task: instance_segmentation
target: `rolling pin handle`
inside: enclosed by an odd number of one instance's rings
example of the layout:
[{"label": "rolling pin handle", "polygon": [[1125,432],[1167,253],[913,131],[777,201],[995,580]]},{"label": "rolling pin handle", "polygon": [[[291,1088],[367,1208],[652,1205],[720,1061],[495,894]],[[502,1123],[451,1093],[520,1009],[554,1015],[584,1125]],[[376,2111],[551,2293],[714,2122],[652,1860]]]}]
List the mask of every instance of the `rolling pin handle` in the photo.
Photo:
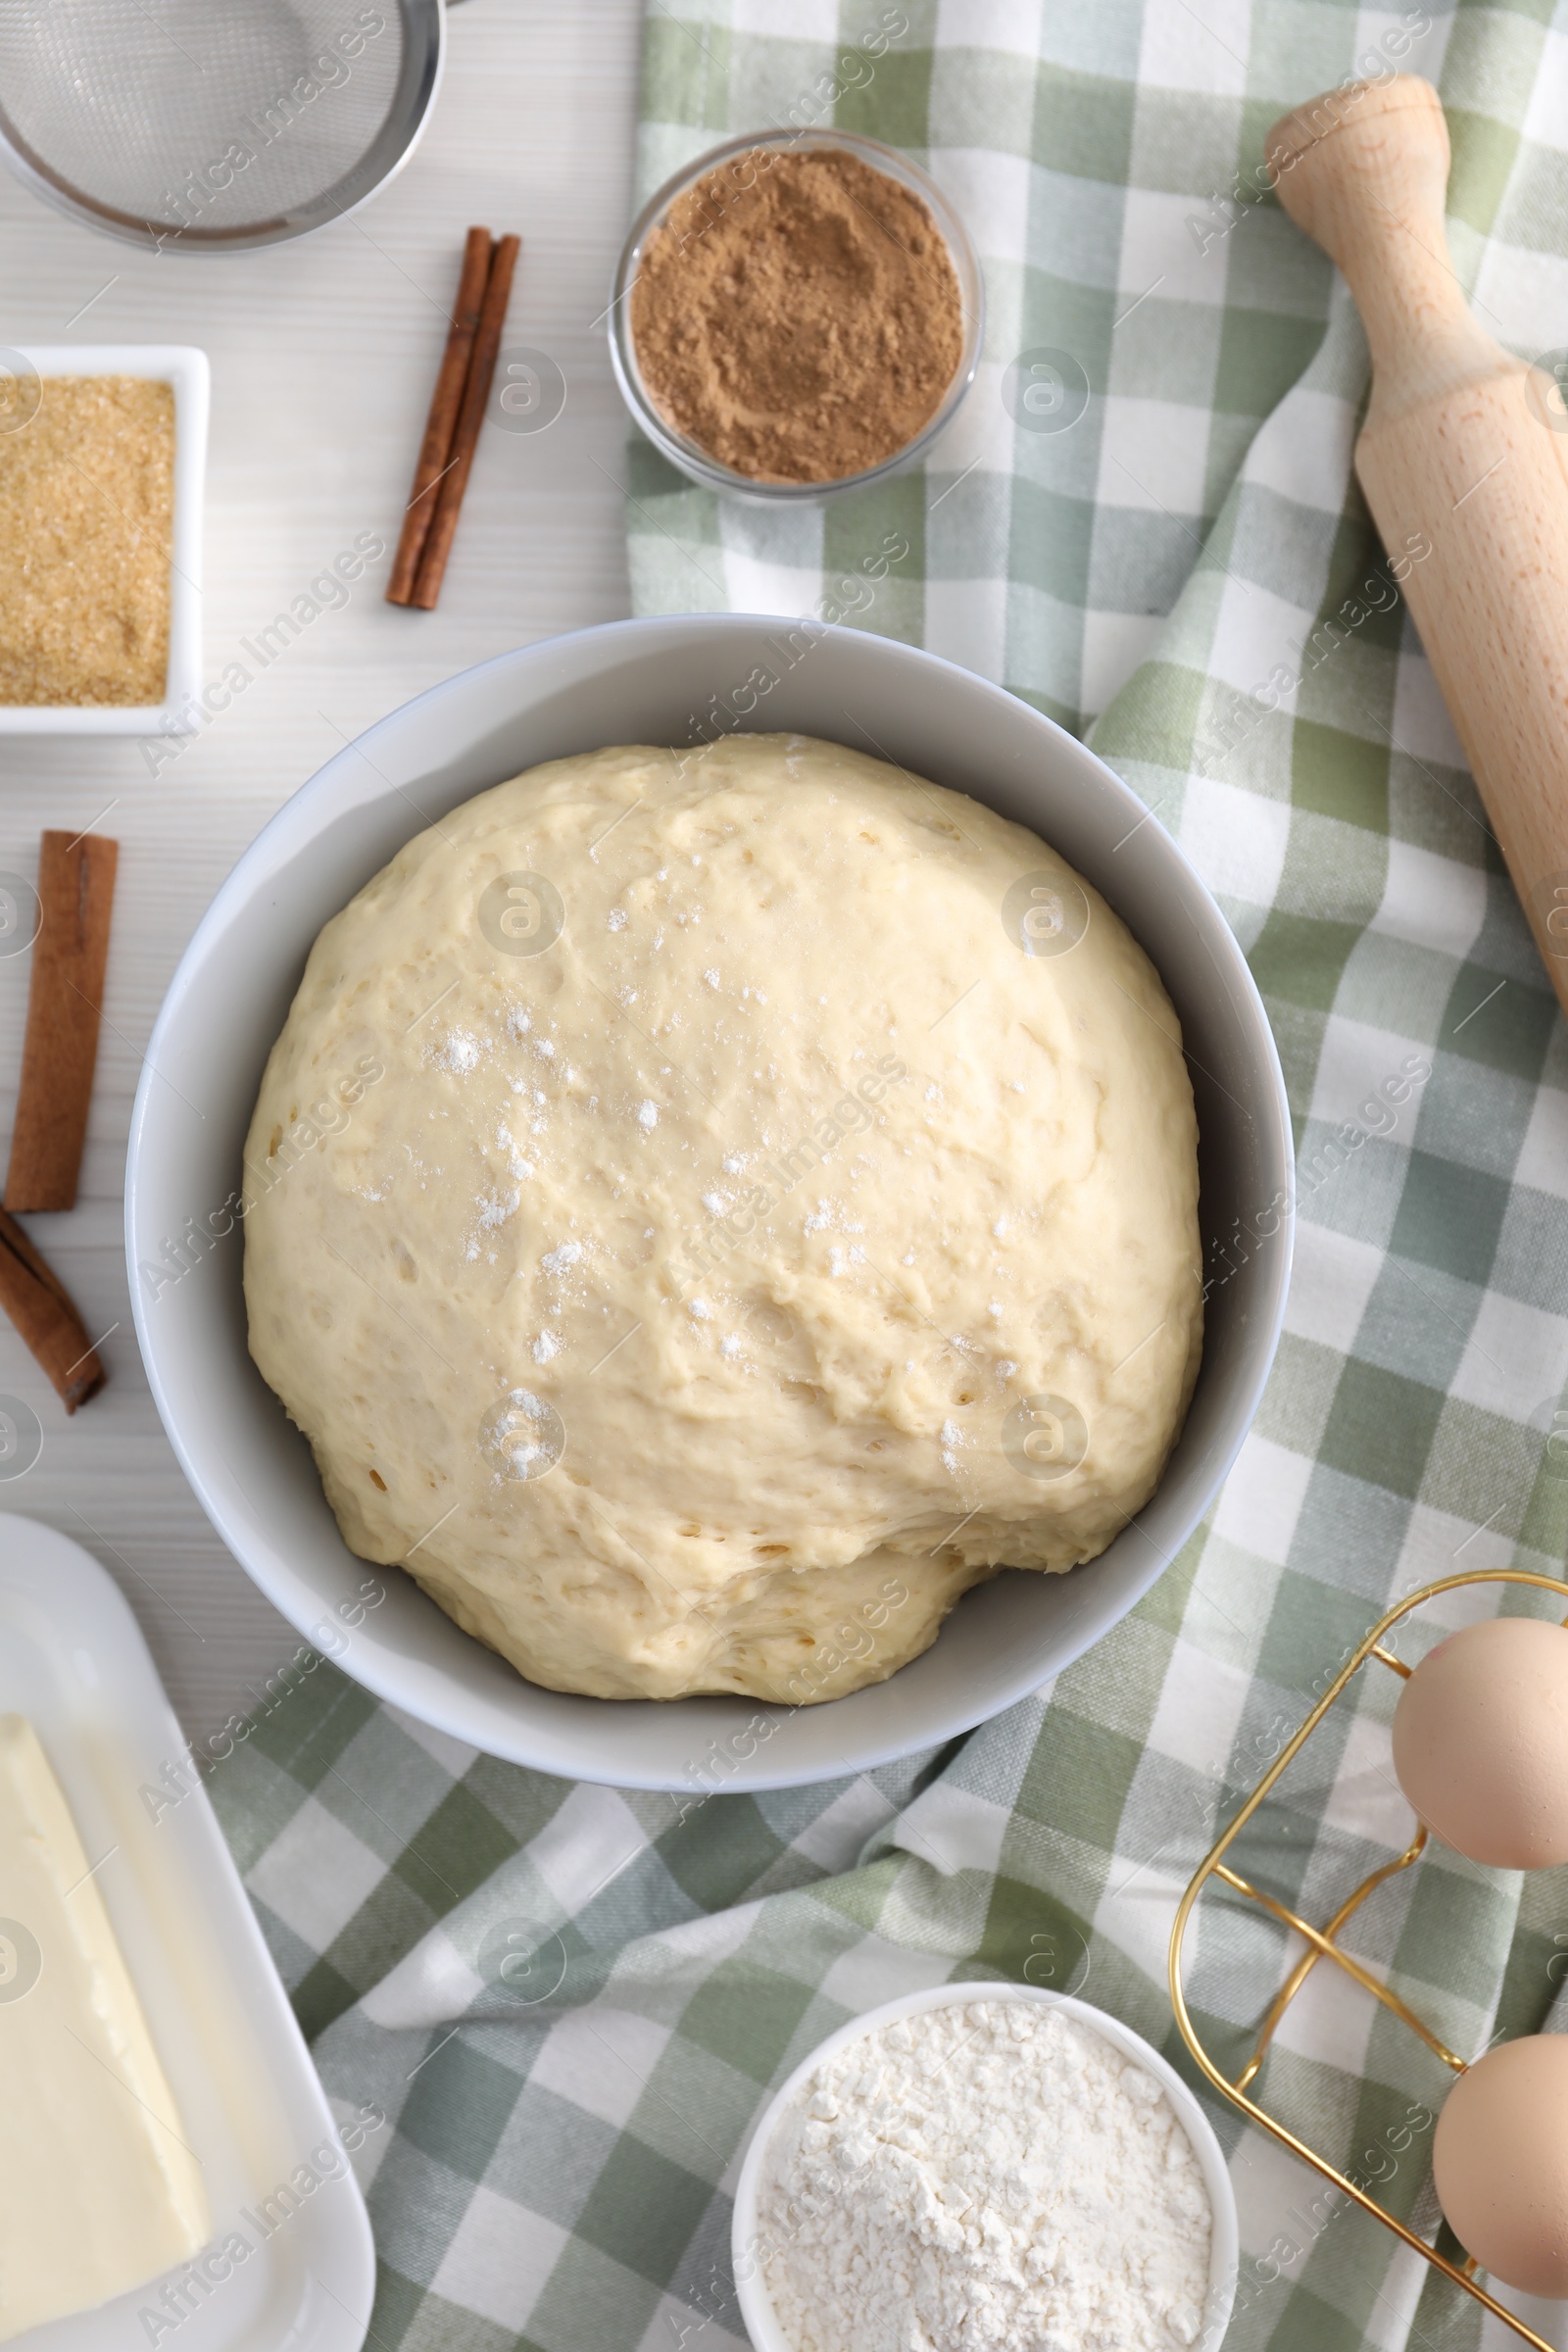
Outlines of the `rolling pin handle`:
[{"label": "rolling pin handle", "polygon": [[1374,400],[1382,406],[1391,391],[1404,404],[1470,377],[1515,368],[1474,321],[1449,258],[1444,219],[1450,151],[1442,104],[1431,84],[1418,76],[1400,75],[1329,91],[1281,120],[1265,143],[1268,168],[1284,209],[1336,261],[1354,294],[1371,349],[1375,377]]},{"label": "rolling pin handle", "polygon": [[1472,317],[1448,257],[1444,221],[1449,145],[1438,92],[1418,76],[1392,76],[1323,93],[1279,122],[1264,148],[1283,208],[1338,262],[1356,300],[1374,362],[1372,396],[1355,450],[1355,472],[1391,558],[1410,549],[1415,558],[1397,576],[1559,1002],[1568,1012],[1568,468],[1561,382],[1503,350]]}]

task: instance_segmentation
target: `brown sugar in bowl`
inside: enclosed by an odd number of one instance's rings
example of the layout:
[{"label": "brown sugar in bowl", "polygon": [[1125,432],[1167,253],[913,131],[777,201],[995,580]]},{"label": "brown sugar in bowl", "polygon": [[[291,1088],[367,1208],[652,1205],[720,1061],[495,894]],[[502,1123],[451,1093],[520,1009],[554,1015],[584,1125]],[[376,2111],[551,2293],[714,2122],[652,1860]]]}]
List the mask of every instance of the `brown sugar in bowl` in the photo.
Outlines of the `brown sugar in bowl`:
[{"label": "brown sugar in bowl", "polygon": [[984,322],[980,269],[960,220],[929,178],[895,150],[843,133],[775,133],[729,141],[666,183],[636,221],[621,257],[610,318],[614,369],[633,416],[660,450],[693,479],[755,501],[812,501],[915,464],[950,420],[974,374]]}]

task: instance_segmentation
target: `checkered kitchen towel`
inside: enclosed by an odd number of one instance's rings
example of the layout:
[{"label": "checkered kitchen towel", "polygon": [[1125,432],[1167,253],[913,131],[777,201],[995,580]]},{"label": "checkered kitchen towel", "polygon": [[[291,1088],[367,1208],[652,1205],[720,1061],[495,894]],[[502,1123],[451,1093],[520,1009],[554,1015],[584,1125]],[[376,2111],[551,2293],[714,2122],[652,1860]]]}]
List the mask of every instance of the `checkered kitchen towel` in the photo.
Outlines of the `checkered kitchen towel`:
[{"label": "checkered kitchen towel", "polygon": [[[1212,1520],[1127,1621],[1053,1686],[949,1752],[830,1788],[701,1805],[570,1786],[488,1761],[379,1708],[323,1663],[291,1679],[211,1785],[328,2085],[345,2114],[375,2117],[358,2151],[381,2252],[373,2343],[412,2352],[726,2352],[740,2340],[726,2247],[735,2160],[767,2088],[845,2017],[906,1987],[987,1973],[1080,1988],[1177,2055],[1162,1971],[1174,1901],[1212,1831],[1389,1596],[1451,1570],[1510,1563],[1563,1573],[1568,1484],[1548,1446],[1568,1372],[1568,1043],[1386,561],[1348,476],[1365,351],[1327,265],[1250,180],[1278,111],[1380,57],[1439,79],[1451,113],[1455,256],[1488,324],[1520,350],[1568,343],[1568,22],[1543,4],[1389,13],[1314,0],[649,0],[642,163],[646,185],[729,132],[829,119],[910,148],[957,199],[985,260],[991,313],[982,380],[933,466],[823,519],[722,508],[636,452],[629,514],[638,605],[840,613],[964,661],[1093,738],[1201,870],[1246,944],[1281,1044],[1302,1157],[1296,1281],[1275,1378]],[[1479,2346],[1478,2309],[1217,2104],[1244,2213],[1238,2347]],[[1568,1957],[1568,1884],[1484,1873],[1439,1851],[1367,1903],[1348,1940],[1463,2053],[1543,2024]],[[1293,2011],[1263,2080],[1272,2108],[1430,2228],[1429,2134],[1440,2071],[1402,2028],[1324,1969]],[[1328,1723],[1248,1848],[1253,1873],[1320,1917],[1409,1834],[1387,1756],[1388,1676]],[[1271,1928],[1216,1903],[1195,1944],[1195,2003],[1222,2054],[1238,2065],[1285,1948]],[[1408,1643],[1499,1605],[1495,1587],[1454,1605]],[[909,550],[881,582],[862,564],[890,533]]]}]

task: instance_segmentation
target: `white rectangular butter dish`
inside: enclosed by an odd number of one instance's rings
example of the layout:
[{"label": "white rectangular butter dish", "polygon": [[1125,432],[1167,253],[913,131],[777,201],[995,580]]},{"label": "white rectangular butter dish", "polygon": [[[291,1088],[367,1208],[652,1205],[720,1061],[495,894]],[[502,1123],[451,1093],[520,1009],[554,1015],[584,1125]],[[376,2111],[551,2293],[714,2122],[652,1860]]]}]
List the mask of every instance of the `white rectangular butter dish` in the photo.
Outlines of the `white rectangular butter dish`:
[{"label": "white rectangular butter dish", "polygon": [[172,1782],[189,1789],[176,1803],[148,1802],[186,1748],[131,1611],[108,1574],[71,1540],[31,1520],[0,1513],[0,1712],[27,1716],[59,1780],[200,2172],[214,2234],[193,2260],[93,2309],[12,2335],[4,2352],[145,2352],[149,2342],[205,2352],[362,2352],[376,2284],[369,2222],[344,2144],[376,2128],[373,2119],[331,2110],[206,1795],[186,1767]]}]

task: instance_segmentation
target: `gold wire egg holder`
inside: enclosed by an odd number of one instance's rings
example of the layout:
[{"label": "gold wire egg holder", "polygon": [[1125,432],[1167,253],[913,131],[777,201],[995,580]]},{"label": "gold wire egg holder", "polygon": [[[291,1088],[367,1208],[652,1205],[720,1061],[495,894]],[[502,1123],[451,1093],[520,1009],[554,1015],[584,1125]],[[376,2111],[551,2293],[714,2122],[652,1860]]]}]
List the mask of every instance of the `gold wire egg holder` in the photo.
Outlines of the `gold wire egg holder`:
[{"label": "gold wire egg holder", "polygon": [[[1368,2213],[1539,2352],[1555,2349],[1478,2283],[1476,2258],[1455,2265],[1248,2096],[1285,2014],[1320,1959],[1330,1960],[1407,2027],[1456,2078],[1469,2064],[1446,2046],[1404,2001],[1340,1946],[1336,1938],[1349,1918],[1378,1887],[1417,1862],[1429,1839],[1423,1825],[1403,1852],[1368,1875],[1320,1929],[1244,1878],[1224,1860],[1228,1850],[1359,1669],[1373,1658],[1403,1680],[1414,1671],[1385,1646],[1385,1636],[1405,1616],[1442,1593],[1487,1583],[1523,1585],[1563,1595],[1563,1582],[1527,1570],[1501,1569],[1468,1572],[1437,1581],[1413,1592],[1386,1613],[1371,1630],[1216,1840],[1190,1883],[1178,1907],[1169,1949],[1169,1986],[1177,2026],[1191,2054],[1210,2083],[1249,2118]],[[1185,1932],[1204,1886],[1213,1878],[1301,1936],[1308,1948],[1294,1964],[1264,2017],[1251,2056],[1233,2082],[1206,2052],[1190,2015],[1181,1975]]]}]

